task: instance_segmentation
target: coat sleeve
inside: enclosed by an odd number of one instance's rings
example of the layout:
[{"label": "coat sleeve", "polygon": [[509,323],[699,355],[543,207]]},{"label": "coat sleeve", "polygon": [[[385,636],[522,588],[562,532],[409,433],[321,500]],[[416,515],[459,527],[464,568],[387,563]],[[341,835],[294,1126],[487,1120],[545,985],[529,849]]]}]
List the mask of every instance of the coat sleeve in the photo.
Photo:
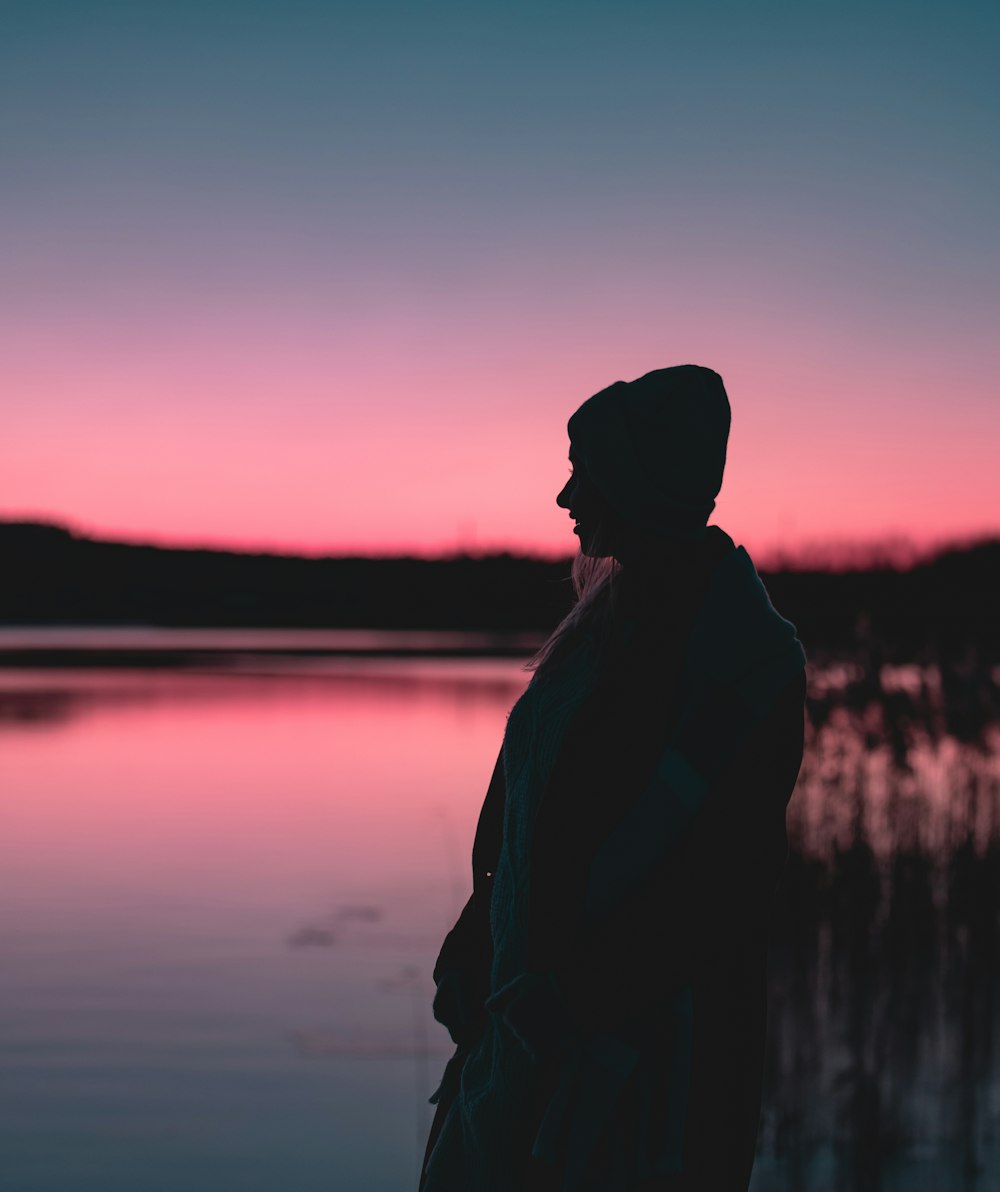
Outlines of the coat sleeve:
[{"label": "coat sleeve", "polygon": [[438,985],[445,971],[463,974],[477,994],[482,986],[484,1001],[488,987],[492,950],[489,916],[491,885],[501,840],[505,788],[502,748],[497,759],[480,814],[473,850],[473,891],[453,928],[446,935],[433,970],[434,983]]},{"label": "coat sleeve", "polygon": [[686,984],[713,966],[724,972],[727,955],[766,924],[772,898],[788,853],[784,814],[800,770],[804,744],[805,673],[803,669],[779,693],[766,717],[756,726],[719,779],[677,847],[658,861],[619,904],[601,916],[568,952],[553,974],[576,1024],[586,1031],[621,1030],[641,1023],[669,992]]}]

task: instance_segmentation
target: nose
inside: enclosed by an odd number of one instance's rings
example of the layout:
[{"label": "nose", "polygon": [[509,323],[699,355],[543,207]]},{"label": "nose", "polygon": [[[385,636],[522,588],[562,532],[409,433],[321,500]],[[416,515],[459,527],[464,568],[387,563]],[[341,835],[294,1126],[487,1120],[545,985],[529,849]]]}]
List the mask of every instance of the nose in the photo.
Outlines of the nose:
[{"label": "nose", "polygon": [[557,505],[568,510],[570,508],[569,495],[573,485],[573,479],[571,476],[557,496],[556,501]]}]

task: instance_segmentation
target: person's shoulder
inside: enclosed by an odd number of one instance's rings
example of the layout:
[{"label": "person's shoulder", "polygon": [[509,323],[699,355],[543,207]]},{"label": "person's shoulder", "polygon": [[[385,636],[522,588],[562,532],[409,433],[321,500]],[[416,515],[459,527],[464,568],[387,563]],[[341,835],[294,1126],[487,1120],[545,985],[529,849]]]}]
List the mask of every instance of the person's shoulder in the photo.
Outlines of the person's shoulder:
[{"label": "person's shoulder", "polygon": [[709,550],[720,554],[724,554],[736,549],[736,542],[723,528],[713,523],[706,526],[705,534],[702,542]]}]

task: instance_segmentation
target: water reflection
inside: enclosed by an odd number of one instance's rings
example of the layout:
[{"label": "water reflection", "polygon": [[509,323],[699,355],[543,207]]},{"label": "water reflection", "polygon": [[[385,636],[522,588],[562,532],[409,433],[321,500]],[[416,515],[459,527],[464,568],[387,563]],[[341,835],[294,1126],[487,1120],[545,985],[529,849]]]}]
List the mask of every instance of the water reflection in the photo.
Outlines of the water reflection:
[{"label": "water reflection", "polygon": [[880,666],[877,657],[815,675],[811,688],[806,755],[790,818],[791,853],[772,950],[772,1006],[764,1120],[756,1188],[983,1189],[995,1187],[1000,1173],[1000,1072],[995,1045],[1000,1018],[997,984],[1000,962],[1000,779],[995,672],[968,657],[960,665]]},{"label": "water reflection", "polygon": [[[430,1014],[430,970],[440,939],[467,893],[469,846],[508,710],[528,679],[516,660],[263,659],[249,655],[223,673],[0,671],[0,926],[4,956],[0,979],[0,1147],[16,1188],[110,1192],[146,1186],[152,1164],[164,1189],[408,1189],[427,1124],[426,1100],[450,1046]],[[872,643],[856,656],[813,660],[805,761],[789,815],[791,855],[779,905],[772,955],[772,1011],[756,1190],[991,1189],[1000,1175],[1000,989],[1000,675],[979,658],[901,660],[881,657]]]}]

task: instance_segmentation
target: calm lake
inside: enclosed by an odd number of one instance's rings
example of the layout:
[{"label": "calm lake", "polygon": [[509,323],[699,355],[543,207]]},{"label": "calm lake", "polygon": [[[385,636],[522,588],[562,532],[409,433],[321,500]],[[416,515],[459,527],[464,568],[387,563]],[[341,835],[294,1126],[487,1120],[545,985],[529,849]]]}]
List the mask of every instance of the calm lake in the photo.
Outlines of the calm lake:
[{"label": "calm lake", "polygon": [[[469,893],[472,834],[510,709],[529,679],[519,659],[244,656],[221,668],[0,669],[0,1184],[5,1192],[354,1192],[413,1190],[432,1108],[427,1103],[451,1047],[431,1017],[431,970],[440,942]],[[935,697],[933,668],[900,668],[880,675],[880,703],[851,702],[851,667],[829,665],[811,673],[811,696],[823,710],[808,727],[806,760],[793,803],[793,855],[775,942],[771,1056],[755,1189],[987,1189],[1000,1181],[1000,1088],[997,941],[998,738],[974,746],[922,727]],[[907,741],[893,745],[871,707],[897,709],[897,696],[911,709]]]}]

